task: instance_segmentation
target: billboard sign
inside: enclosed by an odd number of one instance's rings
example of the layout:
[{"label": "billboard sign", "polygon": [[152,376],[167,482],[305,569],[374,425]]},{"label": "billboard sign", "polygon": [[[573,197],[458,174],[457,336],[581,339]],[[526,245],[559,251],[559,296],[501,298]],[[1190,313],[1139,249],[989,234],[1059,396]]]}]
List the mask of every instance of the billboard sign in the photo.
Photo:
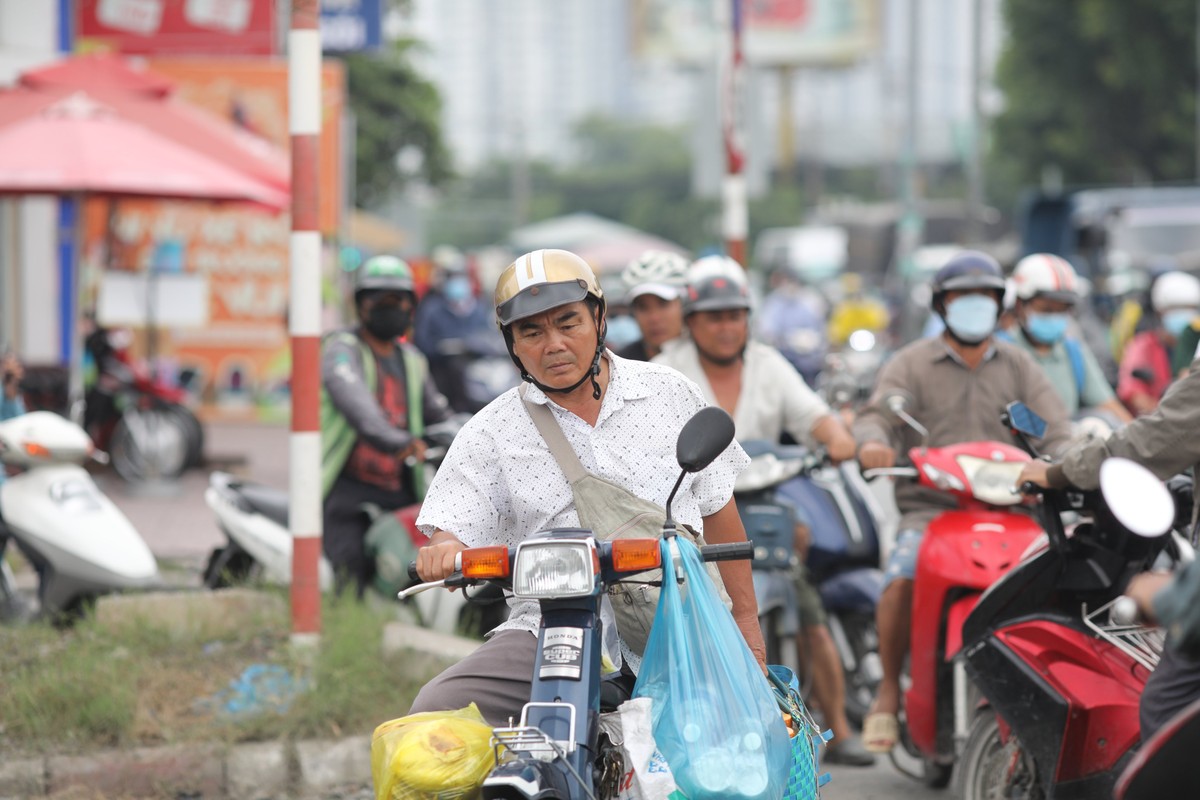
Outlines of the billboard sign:
[{"label": "billboard sign", "polygon": [[382,0],[320,0],[320,31],[322,47],[325,52],[354,52],[378,48],[382,41]]},{"label": "billboard sign", "polygon": [[276,51],[275,0],[77,0],[76,38],[79,51],[112,51],[129,54],[212,55],[270,55]]},{"label": "billboard sign", "polygon": [[[850,65],[864,57],[876,47],[878,37],[877,0],[742,0],[744,58],[752,66],[808,66],[833,67]],[[692,64],[709,62],[716,58],[720,36],[714,0],[637,0],[636,24],[638,49],[641,55]]]}]

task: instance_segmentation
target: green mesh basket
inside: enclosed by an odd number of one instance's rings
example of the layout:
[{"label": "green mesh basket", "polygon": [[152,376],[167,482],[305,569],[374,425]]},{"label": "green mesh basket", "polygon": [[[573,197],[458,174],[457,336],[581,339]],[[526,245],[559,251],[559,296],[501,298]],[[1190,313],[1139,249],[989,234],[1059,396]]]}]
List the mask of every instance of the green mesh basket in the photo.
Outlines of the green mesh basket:
[{"label": "green mesh basket", "polygon": [[781,710],[791,715],[800,730],[792,739],[792,762],[788,782],[783,796],[785,800],[819,800],[820,788],[829,782],[830,774],[820,772],[819,751],[832,736],[832,731],[821,732],[800,697],[798,679],[794,672],[785,666],[771,664],[768,668],[769,678]]}]

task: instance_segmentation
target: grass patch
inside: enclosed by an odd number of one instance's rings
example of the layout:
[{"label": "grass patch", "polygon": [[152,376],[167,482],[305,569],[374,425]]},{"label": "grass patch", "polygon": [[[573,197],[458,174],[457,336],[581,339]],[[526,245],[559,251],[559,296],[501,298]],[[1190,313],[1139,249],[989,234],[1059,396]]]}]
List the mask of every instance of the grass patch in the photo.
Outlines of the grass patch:
[{"label": "grass patch", "polygon": [[[403,654],[384,657],[380,647],[383,626],[395,616],[346,599],[325,598],[321,643],[314,656],[303,660],[290,646],[286,599],[282,604],[269,604],[276,611],[247,615],[231,633],[187,632],[139,623],[103,626],[89,618],[64,631],[42,624],[0,629],[0,763],[7,754],[39,752],[74,752],[107,747],[132,747],[195,741],[235,742],[339,736],[372,731],[377,724],[403,714],[430,673],[414,670]],[[235,695],[230,688],[252,665],[281,670],[310,689],[296,695],[287,709],[261,708],[230,714],[226,701]]]}]

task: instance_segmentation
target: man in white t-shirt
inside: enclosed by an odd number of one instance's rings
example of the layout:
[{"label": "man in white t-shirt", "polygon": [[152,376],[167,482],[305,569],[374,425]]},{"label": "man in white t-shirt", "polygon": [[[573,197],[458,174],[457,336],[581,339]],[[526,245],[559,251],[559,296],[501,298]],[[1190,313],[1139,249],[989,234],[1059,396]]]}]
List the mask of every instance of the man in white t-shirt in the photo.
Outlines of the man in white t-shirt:
[{"label": "man in white t-shirt", "polygon": [[[624,359],[605,349],[605,297],[591,268],[575,254],[560,250],[541,250],[521,256],[500,275],[495,296],[496,315],[511,356],[526,383],[523,399],[517,389],[509,390],[472,417],[455,438],[426,495],[417,523],[431,539],[418,553],[417,570],[424,581],[440,580],[454,571],[455,554],[467,547],[516,544],[540,530],[581,525],[571,487],[524,403],[546,406],[586,471],[650,503],[663,506],[679,474],[675,445],[682,426],[706,403],[697,386],[673,370],[657,365]],[[540,616],[537,601],[513,601],[510,618],[491,632],[481,647],[423,687],[409,713],[460,708],[473,701],[487,720],[496,726],[518,716],[529,699]],[[686,476],[672,504],[673,518],[703,534],[708,544],[746,541],[733,496],[734,478],[750,461],[738,444],[732,443],[706,470]],[[724,561],[718,567],[731,600],[734,620],[760,663],[766,659],[748,561]],[[637,672],[641,654],[629,651],[624,634],[622,654],[630,671]]]},{"label": "man in white t-shirt", "polygon": [[[812,391],[789,361],[773,347],[749,339],[750,298],[743,268],[725,256],[709,256],[694,263],[689,270],[683,309],[688,336],[672,341],[653,361],[679,370],[698,385],[709,403],[722,407],[733,417],[738,441],[761,440],[777,442],[785,431],[800,443],[816,442],[824,447],[835,463],[855,457],[855,441],[839,417]],[[827,757],[831,762],[862,766],[875,762],[852,731],[844,712],[844,680],[840,660],[814,587],[801,569],[796,587],[804,639],[811,652],[814,692],[834,736]]]}]

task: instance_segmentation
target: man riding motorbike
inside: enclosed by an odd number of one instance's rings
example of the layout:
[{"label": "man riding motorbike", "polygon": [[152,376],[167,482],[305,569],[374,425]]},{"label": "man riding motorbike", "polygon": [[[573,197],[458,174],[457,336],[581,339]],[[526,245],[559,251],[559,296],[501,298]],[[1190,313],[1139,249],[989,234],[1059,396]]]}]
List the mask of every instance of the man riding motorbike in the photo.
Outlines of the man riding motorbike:
[{"label": "man riding motorbike", "polygon": [[1074,414],[1083,409],[1093,409],[1105,412],[1121,422],[1129,422],[1133,417],[1117,399],[1093,353],[1084,342],[1068,333],[1072,312],[1079,300],[1078,279],[1072,266],[1060,257],[1045,253],[1036,253],[1024,257],[1016,265],[1012,277],[1015,288],[1015,329],[1010,336],[1011,341],[1026,350],[1043,368],[1070,414]]},{"label": "man riding motorbike", "polygon": [[375,256],[358,268],[353,295],[359,324],[326,335],[322,344],[321,430],[322,434],[323,550],[337,577],[338,591],[352,582],[360,600],[374,573],[374,562],[366,553],[365,536],[371,522],[362,507],[369,502],[384,510],[394,510],[418,501],[420,490],[415,484],[418,469],[405,464],[410,459],[418,465],[424,454],[424,444],[416,430],[449,418],[448,404],[429,378],[427,364],[417,349],[396,340],[409,330],[416,299],[412,273],[407,263],[393,256]]},{"label": "man riding motorbike", "polygon": [[[798,442],[814,440],[824,446],[834,462],[853,458],[855,444],[841,420],[807,385],[797,371],[774,347],[749,339],[750,300],[744,269],[727,256],[706,256],[690,267],[683,310],[689,336],[652,360],[674,368],[699,385],[709,403],[722,407],[735,421],[735,435],[740,441],[759,440],[778,442],[785,430]],[[844,679],[839,657],[827,625],[820,598],[801,566],[796,587],[805,639],[812,651],[813,689],[835,738],[824,757],[831,762],[863,766],[875,762],[852,731],[845,714]],[[799,624],[791,631],[799,634]]]},{"label": "man riding motorbike", "polygon": [[[932,309],[943,321],[946,329],[937,337],[918,340],[899,350],[881,369],[871,401],[853,424],[860,464],[864,469],[892,467],[899,454],[921,445],[937,447],[969,441],[1008,440],[1011,436],[1000,420],[1007,402],[1022,401],[1049,423],[1045,444],[1048,452],[1054,452],[1070,438],[1070,424],[1061,400],[1040,367],[1021,348],[995,339],[995,328],[1006,284],[998,264],[988,255],[974,251],[956,253],[932,279]],[[900,676],[908,650],[914,576],[920,542],[925,528],[941,512],[954,508],[954,498],[906,480],[895,488],[896,503],[902,515],[897,541],[885,571],[886,587],[876,609],[883,674],[877,698],[864,724],[864,740],[869,751],[890,752],[899,735],[897,716],[901,704]],[[925,442],[913,429],[896,421],[887,408],[886,398],[899,391],[911,399],[904,410],[929,430]]]},{"label": "man riding motorbike", "polygon": [[[605,298],[591,267],[575,254],[560,250],[540,250],[521,256],[500,275],[495,292],[497,319],[512,358],[526,383],[505,393],[475,415],[457,435],[426,496],[417,524],[431,539],[418,553],[417,570],[423,581],[440,580],[453,572],[456,554],[468,546],[514,545],[539,531],[556,527],[602,527],[596,518],[581,519],[581,508],[606,507],[610,516],[602,522],[618,527],[664,504],[674,484],[676,439],[685,422],[706,404],[698,387],[675,371],[662,366],[623,359],[605,349]],[[497,725],[519,716],[530,695],[540,613],[536,601],[515,602],[509,619],[492,631],[482,646],[421,689],[410,713],[459,708],[474,700],[486,720]],[[702,473],[686,477],[672,505],[673,517],[703,535],[709,543],[746,541],[732,494],[735,476],[750,460],[735,442]],[[739,629],[761,665],[765,656],[748,562],[728,562],[719,567]],[[575,484],[569,484],[557,459],[534,422],[534,414],[559,428],[589,474]],[[618,622],[623,662],[635,674],[642,661]]]},{"label": "man riding motorbike", "polygon": [[1200,312],[1200,279],[1189,273],[1173,270],[1159,275],[1154,282],[1150,293],[1151,305],[1158,319],[1157,325],[1136,335],[1126,349],[1120,365],[1117,395],[1134,414],[1146,414],[1153,410],[1176,375],[1171,364],[1172,354],[1180,337]]},{"label": "man riding motorbike", "polygon": [[680,336],[683,326],[681,299],[686,281],[688,262],[683,256],[670,252],[649,250],[628,264],[622,274],[622,280],[627,289],[627,299],[641,333],[641,338],[618,351],[619,356],[646,362],[659,354],[666,343]]},{"label": "man riding motorbike", "polygon": [[[1071,485],[1084,489],[1095,489],[1099,483],[1100,464],[1108,457],[1125,457],[1143,464],[1163,480],[1189,468],[1200,469],[1200,376],[1194,363],[1192,371],[1168,390],[1155,410],[1104,439],[1093,438],[1064,453],[1061,463],[1052,465],[1044,461],[1033,461],[1025,467],[1019,479],[1049,488],[1064,488]],[[1195,561],[1181,576],[1175,589],[1163,591],[1171,579],[1167,573],[1144,573],[1135,577],[1126,591],[1150,617],[1167,624],[1171,637],[1143,692],[1140,717],[1144,740],[1200,695],[1200,647],[1196,647],[1200,628],[1180,638],[1184,624],[1196,629],[1197,591],[1200,587],[1200,569]],[[1192,523],[1194,528],[1200,503],[1194,501]],[[1189,652],[1181,652],[1181,638],[1187,638]]]}]

